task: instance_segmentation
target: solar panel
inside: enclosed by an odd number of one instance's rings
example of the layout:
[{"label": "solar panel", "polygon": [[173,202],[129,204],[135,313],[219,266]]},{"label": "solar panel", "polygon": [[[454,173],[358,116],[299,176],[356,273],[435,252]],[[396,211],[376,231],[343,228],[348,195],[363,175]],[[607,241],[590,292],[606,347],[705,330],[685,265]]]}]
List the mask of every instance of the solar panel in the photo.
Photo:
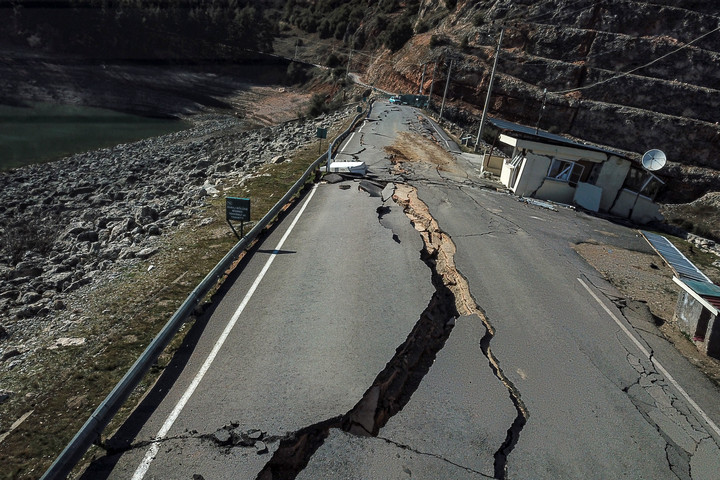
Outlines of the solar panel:
[{"label": "solar panel", "polygon": [[642,234],[654,249],[665,261],[675,273],[678,278],[691,280],[699,282],[714,283],[691,262],[666,238],[660,235],[645,231],[641,231]]}]

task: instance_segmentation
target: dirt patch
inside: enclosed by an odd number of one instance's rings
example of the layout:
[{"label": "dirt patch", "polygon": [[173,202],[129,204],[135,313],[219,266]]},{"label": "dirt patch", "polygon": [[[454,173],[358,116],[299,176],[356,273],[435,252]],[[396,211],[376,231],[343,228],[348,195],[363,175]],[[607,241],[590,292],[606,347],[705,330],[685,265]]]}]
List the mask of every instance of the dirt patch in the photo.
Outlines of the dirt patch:
[{"label": "dirt patch", "polygon": [[245,118],[250,124],[261,126],[270,126],[296,119],[303,116],[308,104],[312,97],[312,93],[302,92],[291,88],[272,86],[253,86],[241,94],[232,96],[229,101],[236,111],[245,112]]},{"label": "dirt patch", "polygon": [[672,281],[673,271],[664,264],[658,255],[628,250],[607,244],[591,243],[582,243],[574,246],[576,251],[607,280],[621,292],[625,299],[618,299],[617,303],[621,308],[642,309],[645,305],[652,315],[652,321],[661,335],[674,345],[677,350],[718,385],[720,385],[720,361],[714,359],[700,353],[694,344],[679,328],[673,317],[680,288]]},{"label": "dirt patch", "polygon": [[390,156],[390,161],[396,165],[396,170],[403,168],[397,165],[404,162],[417,163],[421,162],[435,166],[438,170],[465,176],[465,174],[457,165],[453,156],[440,145],[431,139],[423,136],[406,132],[400,132],[394,144],[385,148],[386,153]]}]

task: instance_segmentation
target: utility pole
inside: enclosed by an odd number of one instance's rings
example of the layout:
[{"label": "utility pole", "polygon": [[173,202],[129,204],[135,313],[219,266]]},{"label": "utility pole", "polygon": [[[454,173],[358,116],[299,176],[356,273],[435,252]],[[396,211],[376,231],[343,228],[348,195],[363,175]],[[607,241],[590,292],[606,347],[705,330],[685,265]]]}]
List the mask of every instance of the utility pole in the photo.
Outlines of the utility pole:
[{"label": "utility pole", "polygon": [[435,73],[437,68],[437,59],[434,64],[433,72],[432,74],[431,85],[428,98],[427,109],[428,107],[429,110],[431,101],[434,84]]},{"label": "utility pole", "polygon": [[481,140],[481,136],[486,118],[491,96],[497,64],[504,32],[504,29],[501,29],[497,47],[494,60],[490,79],[485,103],[481,118],[480,124],[474,149],[475,152],[477,152],[479,144]]},{"label": "utility pole", "polygon": [[451,60],[448,70],[446,84],[445,88],[439,116],[439,120],[442,121],[442,118],[445,102],[450,80],[452,66],[453,64],[453,60]]},{"label": "utility pole", "polygon": [[544,89],[543,98],[542,107],[541,107],[538,119],[536,125],[535,134],[538,135],[540,121],[544,112],[546,106],[547,92],[547,88]]},{"label": "utility pole", "polygon": [[420,84],[419,91],[419,95],[422,95],[423,91],[423,87],[427,64],[423,64],[423,70]]}]

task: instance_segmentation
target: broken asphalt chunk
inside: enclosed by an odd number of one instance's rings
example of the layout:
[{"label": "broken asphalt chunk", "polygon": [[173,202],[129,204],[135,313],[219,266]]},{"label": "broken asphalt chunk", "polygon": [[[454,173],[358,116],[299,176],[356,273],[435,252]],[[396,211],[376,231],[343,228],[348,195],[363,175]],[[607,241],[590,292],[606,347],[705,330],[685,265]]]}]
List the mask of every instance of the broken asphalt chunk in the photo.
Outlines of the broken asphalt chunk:
[{"label": "broken asphalt chunk", "polygon": [[323,180],[331,184],[339,183],[340,182],[344,181],[344,178],[340,175],[336,173],[332,173],[325,175],[323,178]]},{"label": "broken asphalt chunk", "polygon": [[365,191],[372,197],[381,197],[383,190],[383,186],[371,181],[367,180],[361,180],[358,187],[361,190]]},{"label": "broken asphalt chunk", "polygon": [[230,432],[224,428],[220,428],[216,432],[212,434],[212,440],[221,445],[230,445],[232,442],[232,436]]},{"label": "broken asphalt chunk", "polygon": [[395,191],[395,184],[391,182],[389,182],[382,191],[381,194],[383,202],[385,202],[392,198],[393,195]]},{"label": "broken asphalt chunk", "polygon": [[256,453],[259,455],[268,453],[268,448],[266,444],[262,441],[258,441],[255,443]]}]

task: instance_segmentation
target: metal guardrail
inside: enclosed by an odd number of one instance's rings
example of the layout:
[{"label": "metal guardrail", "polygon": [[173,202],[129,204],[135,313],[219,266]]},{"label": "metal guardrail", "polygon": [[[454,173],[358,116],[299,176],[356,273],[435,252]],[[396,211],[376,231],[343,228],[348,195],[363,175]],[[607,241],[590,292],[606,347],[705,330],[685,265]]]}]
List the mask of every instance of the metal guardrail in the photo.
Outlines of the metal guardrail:
[{"label": "metal guardrail", "polygon": [[348,129],[341,133],[329,146],[328,153],[322,155],[314,161],[290,189],[258,223],[243,237],[233,247],[194,289],[125,375],[97,408],[41,478],[43,480],[65,479],[85,453],[100,435],[129,396],[198,304],[231,266],[239,256],[275,218],[286,204],[297,194],[317,168],[332,154],[336,144],[340,144],[354,129],[362,117],[369,114],[369,110],[357,115]]}]

